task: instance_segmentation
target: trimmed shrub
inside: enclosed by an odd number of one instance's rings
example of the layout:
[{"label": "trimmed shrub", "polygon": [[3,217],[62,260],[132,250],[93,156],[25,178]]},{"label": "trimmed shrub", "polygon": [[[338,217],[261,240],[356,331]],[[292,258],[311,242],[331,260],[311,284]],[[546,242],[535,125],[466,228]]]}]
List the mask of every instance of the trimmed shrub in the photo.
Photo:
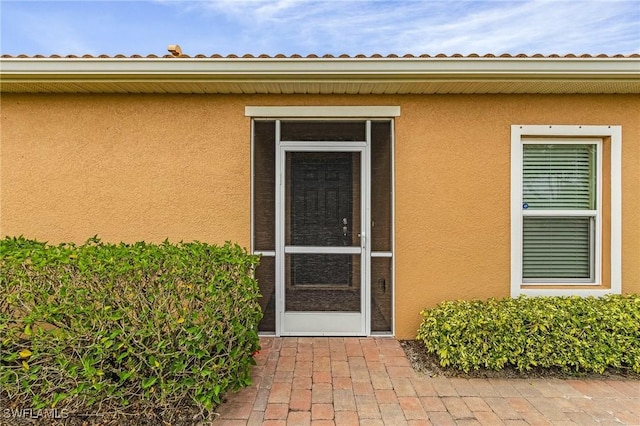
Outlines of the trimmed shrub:
[{"label": "trimmed shrub", "polygon": [[167,242],[157,245],[140,242],[133,244],[106,244],[93,237],[83,245],[63,244],[55,246],[22,238],[6,238],[0,242],[0,266],[2,273],[0,286],[0,398],[7,398],[13,407],[64,408],[79,413],[90,407],[124,411],[134,406],[137,413],[160,413],[186,404],[197,408],[202,416],[219,404],[224,393],[250,384],[250,366],[254,364],[253,355],[259,348],[257,329],[262,313],[257,300],[259,292],[253,273],[259,260],[237,245],[228,243],[221,247],[197,242],[173,244]]},{"label": "trimmed shrub", "polygon": [[588,372],[603,373],[608,367],[640,373],[640,295],[610,295],[601,298],[561,297],[529,297],[467,301],[443,302],[433,309],[421,311],[423,321],[418,330],[417,339],[423,342],[429,352],[437,355],[443,368],[449,366],[466,372],[479,369],[501,370],[507,365],[522,371],[530,370],[535,367],[558,368],[565,372]]}]

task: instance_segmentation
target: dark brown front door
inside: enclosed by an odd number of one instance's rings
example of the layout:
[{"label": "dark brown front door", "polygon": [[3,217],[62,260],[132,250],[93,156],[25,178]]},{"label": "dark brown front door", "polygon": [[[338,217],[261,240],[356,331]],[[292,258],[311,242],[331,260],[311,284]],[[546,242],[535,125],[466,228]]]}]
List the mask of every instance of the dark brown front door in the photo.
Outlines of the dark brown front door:
[{"label": "dark brown front door", "polygon": [[[291,244],[298,246],[334,247],[341,246],[349,246],[352,239],[353,203],[352,168],[352,153],[320,153],[294,152],[290,154],[291,180]],[[352,281],[352,262],[349,256],[334,254],[309,254],[305,256],[292,259],[292,285],[296,286],[324,284],[329,285],[348,286]]]}]

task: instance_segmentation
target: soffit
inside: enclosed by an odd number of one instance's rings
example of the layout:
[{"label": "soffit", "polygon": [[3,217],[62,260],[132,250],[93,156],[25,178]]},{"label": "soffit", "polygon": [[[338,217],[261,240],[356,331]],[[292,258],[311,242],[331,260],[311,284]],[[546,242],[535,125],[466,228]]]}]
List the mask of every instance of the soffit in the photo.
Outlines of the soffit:
[{"label": "soffit", "polygon": [[640,93],[640,55],[607,57],[458,57],[234,57],[81,57],[3,57],[0,61],[0,91],[7,93],[168,93],[221,94],[482,94],[503,93],[508,94],[527,93],[556,94],[587,93]]}]

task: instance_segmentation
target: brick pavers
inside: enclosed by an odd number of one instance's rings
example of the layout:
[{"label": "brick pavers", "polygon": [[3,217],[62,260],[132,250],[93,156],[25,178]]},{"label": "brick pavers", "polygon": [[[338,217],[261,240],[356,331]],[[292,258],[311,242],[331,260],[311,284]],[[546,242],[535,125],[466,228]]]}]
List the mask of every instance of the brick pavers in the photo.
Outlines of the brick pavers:
[{"label": "brick pavers", "polygon": [[611,380],[501,379],[430,377],[413,371],[398,342],[391,338],[336,338],[310,337],[290,338],[262,337],[262,349],[256,356],[257,365],[252,369],[253,385],[229,396],[217,410],[216,425],[346,425],[591,425],[640,425],[640,382]]}]

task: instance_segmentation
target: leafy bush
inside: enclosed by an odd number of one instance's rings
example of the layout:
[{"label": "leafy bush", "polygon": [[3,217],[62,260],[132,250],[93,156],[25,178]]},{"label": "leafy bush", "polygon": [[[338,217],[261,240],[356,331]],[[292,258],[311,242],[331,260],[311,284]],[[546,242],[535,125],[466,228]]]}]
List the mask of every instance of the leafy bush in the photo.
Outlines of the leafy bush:
[{"label": "leafy bush", "polygon": [[559,297],[509,298],[500,300],[443,302],[433,309],[422,311],[423,321],[418,330],[417,339],[423,341],[428,351],[437,355],[442,366],[450,366],[467,372],[481,368],[499,370],[510,365],[521,371],[529,370],[535,367],[558,368],[565,372],[576,371],[601,373],[610,368],[640,372],[640,295],[623,296],[610,295],[602,298]]},{"label": "leafy bush", "polygon": [[89,407],[106,407],[110,410],[136,407],[137,412],[158,413],[186,404],[197,407],[201,415],[214,408],[225,393],[250,384],[250,366],[254,363],[252,355],[259,347],[257,326],[262,315],[257,299],[260,293],[253,274],[259,258],[247,254],[241,247],[229,243],[220,247],[197,242],[173,244],[167,242],[157,245],[140,242],[133,244],[106,244],[93,237],[83,245],[65,244],[54,246],[21,238],[6,238],[0,242],[0,294],[0,398],[8,398],[13,407],[66,408],[73,412],[81,412]]}]

